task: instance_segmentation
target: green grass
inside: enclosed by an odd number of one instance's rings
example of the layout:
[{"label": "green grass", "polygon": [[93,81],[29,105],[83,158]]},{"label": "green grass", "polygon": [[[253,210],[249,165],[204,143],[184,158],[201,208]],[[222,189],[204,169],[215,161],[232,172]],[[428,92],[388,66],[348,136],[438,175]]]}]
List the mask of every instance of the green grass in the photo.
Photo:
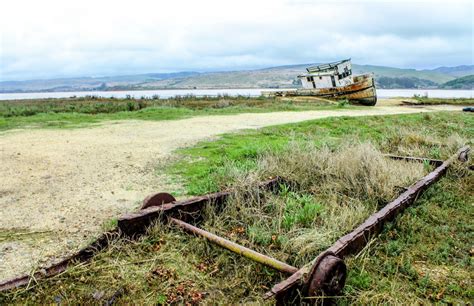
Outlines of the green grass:
[{"label": "green grass", "polygon": [[474,105],[474,99],[472,98],[430,98],[418,95],[413,96],[418,102],[418,104],[423,105],[444,105],[448,104],[449,105]]},{"label": "green grass", "polygon": [[[187,194],[200,194],[261,179],[277,172],[298,181],[300,188],[285,189],[277,196],[266,195],[264,201],[234,199],[224,212],[206,211],[206,220],[200,226],[250,247],[298,266],[314,257],[321,248],[352,228],[363,215],[358,213],[361,208],[368,207],[367,213],[376,208],[380,200],[398,192],[391,187],[383,195],[385,184],[377,179],[401,168],[411,169],[416,166],[402,163],[387,164],[388,168],[371,175],[378,180],[371,184],[366,174],[352,171],[356,169],[371,169],[375,155],[359,164],[353,161],[363,160],[366,152],[376,154],[373,150],[347,151],[347,147],[369,143],[383,152],[445,159],[465,140],[472,142],[474,133],[474,116],[466,113],[433,113],[409,115],[349,118],[331,118],[228,134],[215,141],[202,142],[192,148],[180,150],[180,156],[166,167],[168,173],[180,178]],[[260,295],[286,276],[159,223],[148,234],[133,242],[123,239],[114,240],[109,248],[101,252],[89,263],[76,265],[63,274],[44,281],[31,289],[19,289],[0,297],[0,303],[103,303],[120,291],[118,303],[161,304],[175,302],[182,303],[193,302],[233,304],[240,303],[264,303]],[[424,194],[417,204],[406,211],[362,252],[346,261],[350,272],[344,294],[337,301],[341,304],[395,304],[467,302],[473,299],[472,262],[473,219],[474,215],[473,173],[457,167]],[[319,237],[307,231],[315,228],[322,237],[336,227],[322,243],[313,243],[308,251],[308,243]],[[339,170],[330,162],[333,154],[342,163],[346,160],[351,161]],[[344,214],[355,223],[343,223],[334,218]],[[392,175],[388,182],[393,185],[399,177]],[[430,169],[425,165],[418,165],[424,172]],[[304,241],[303,247],[290,239]],[[337,209],[330,214],[331,204]],[[353,173],[357,179],[347,179]],[[318,169],[320,159],[325,163]],[[317,177],[321,169],[323,176]]]}]

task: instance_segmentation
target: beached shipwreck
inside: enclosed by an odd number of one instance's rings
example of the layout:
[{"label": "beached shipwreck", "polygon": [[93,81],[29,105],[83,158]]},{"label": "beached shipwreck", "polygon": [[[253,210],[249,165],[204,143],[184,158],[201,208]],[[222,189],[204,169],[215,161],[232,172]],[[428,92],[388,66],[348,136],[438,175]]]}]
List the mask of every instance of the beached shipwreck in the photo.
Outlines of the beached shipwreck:
[{"label": "beached shipwreck", "polygon": [[339,100],[347,99],[351,102],[368,106],[372,106],[376,104],[377,100],[375,85],[373,74],[366,74],[354,76],[352,72],[352,67],[350,59],[314,66],[306,68],[307,73],[297,76],[301,82],[302,88],[294,90],[268,91],[261,93],[265,96],[280,96],[284,97],[293,96],[311,96]]}]

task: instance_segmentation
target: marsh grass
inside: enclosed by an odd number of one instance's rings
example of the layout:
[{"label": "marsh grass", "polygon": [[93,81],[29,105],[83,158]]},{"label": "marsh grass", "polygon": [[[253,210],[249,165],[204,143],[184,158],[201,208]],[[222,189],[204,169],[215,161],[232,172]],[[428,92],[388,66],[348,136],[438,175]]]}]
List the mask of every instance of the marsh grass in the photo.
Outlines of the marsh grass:
[{"label": "marsh grass", "polygon": [[155,108],[159,107],[172,108],[183,108],[193,110],[216,109],[222,109],[239,107],[248,108],[271,108],[277,105],[290,108],[296,105],[330,105],[330,102],[323,100],[314,100],[310,102],[304,101],[283,100],[275,98],[236,96],[238,97],[222,96],[213,97],[209,96],[199,97],[191,96],[178,96],[166,99],[150,98],[133,99],[129,98],[120,99],[114,98],[103,98],[91,96],[80,98],[43,99],[0,101],[0,116],[7,117],[26,116],[30,116],[42,113],[71,113],[94,114],[107,114],[121,112],[136,112],[148,108]]},{"label": "marsh grass", "polygon": [[416,95],[415,94],[413,98],[417,100],[417,104],[424,105],[444,105],[448,104],[453,105],[473,105],[474,103],[474,99],[472,98],[430,98],[426,96]]},{"label": "marsh grass", "polygon": [[233,97],[225,96],[211,97],[180,96],[167,99],[133,99],[129,98],[123,99],[118,99],[91,97],[60,99],[47,99],[0,101],[0,131],[15,128],[76,128],[111,120],[171,120],[195,116],[210,115],[217,115],[281,111],[299,111],[319,109],[337,109],[332,103],[325,100],[314,99],[310,101],[286,100],[271,98]]}]

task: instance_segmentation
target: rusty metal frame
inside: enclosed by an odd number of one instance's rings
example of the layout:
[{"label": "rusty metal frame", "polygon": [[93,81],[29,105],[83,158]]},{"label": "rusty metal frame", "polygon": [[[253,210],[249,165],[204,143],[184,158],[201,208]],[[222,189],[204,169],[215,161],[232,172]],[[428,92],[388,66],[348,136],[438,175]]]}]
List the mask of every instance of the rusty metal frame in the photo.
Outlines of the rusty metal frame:
[{"label": "rusty metal frame", "polygon": [[[371,238],[382,230],[384,225],[410,205],[431,185],[441,178],[446,172],[449,166],[457,159],[463,162],[467,161],[470,148],[465,146],[447,160],[443,161],[424,158],[406,157],[387,154],[386,157],[396,159],[417,162],[427,162],[438,167],[405,190],[400,196],[372,215],[354,230],[339,239],[329,248],[320,254],[309,264],[299,269],[239,245],[187,223],[183,220],[199,218],[199,212],[205,205],[212,204],[220,208],[235,191],[227,191],[214,193],[181,201],[175,201],[171,195],[166,194],[163,199],[167,198],[169,203],[165,202],[158,206],[147,207],[148,202],[143,204],[145,208],[138,212],[125,215],[119,219],[117,228],[100,236],[97,240],[87,247],[57,263],[30,275],[16,278],[0,283],[0,292],[21,286],[28,285],[40,278],[53,276],[66,270],[70,263],[86,261],[93,257],[96,252],[108,246],[110,238],[120,235],[124,235],[134,237],[145,232],[147,227],[159,218],[163,218],[189,232],[200,235],[226,248],[245,256],[242,252],[253,255],[247,257],[287,273],[293,273],[289,278],[273,286],[271,290],[265,294],[266,298],[274,297],[278,304],[297,301],[298,298],[319,295],[332,295],[340,293],[343,289],[346,275],[346,267],[342,258],[359,251],[366,245]],[[258,190],[277,191],[280,185],[289,183],[279,177],[262,182],[257,186]]]}]

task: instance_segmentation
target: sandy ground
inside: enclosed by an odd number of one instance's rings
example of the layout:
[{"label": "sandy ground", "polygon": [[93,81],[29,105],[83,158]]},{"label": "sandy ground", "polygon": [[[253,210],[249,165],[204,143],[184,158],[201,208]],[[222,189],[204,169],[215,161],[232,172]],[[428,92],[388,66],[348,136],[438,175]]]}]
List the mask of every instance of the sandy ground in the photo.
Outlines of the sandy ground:
[{"label": "sandy ground", "polygon": [[14,130],[0,133],[0,281],[9,278],[26,273],[39,266],[53,262],[85,245],[100,233],[105,222],[126,212],[136,210],[144,196],[154,192],[174,190],[166,179],[155,172],[156,165],[176,149],[219,134],[238,130],[336,116],[353,116],[399,114],[442,110],[459,111],[460,107],[451,106],[416,108],[389,106],[379,106],[360,110],[287,112],[198,117],[180,120],[155,122],[149,121],[122,121],[89,128],[58,130]]}]

